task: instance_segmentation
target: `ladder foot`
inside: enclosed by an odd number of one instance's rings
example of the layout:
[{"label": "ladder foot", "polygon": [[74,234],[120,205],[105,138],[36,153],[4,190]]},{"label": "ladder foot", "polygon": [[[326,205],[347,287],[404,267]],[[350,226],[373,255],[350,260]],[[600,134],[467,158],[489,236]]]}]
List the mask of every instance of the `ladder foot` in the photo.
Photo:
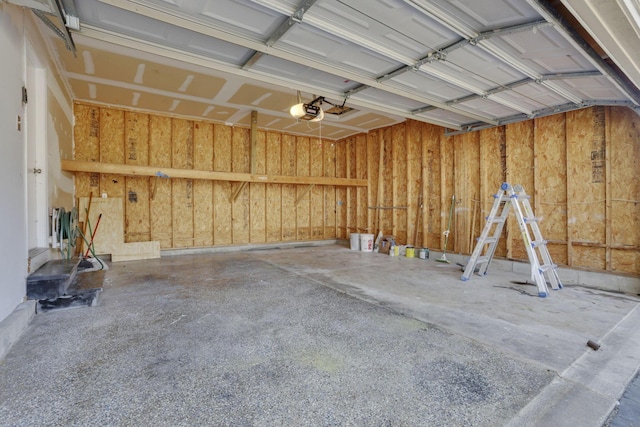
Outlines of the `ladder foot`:
[{"label": "ladder foot", "polygon": [[549,295],[545,292],[539,292],[538,295],[539,297],[544,298],[548,296]]},{"label": "ladder foot", "polygon": [[467,281],[470,279],[465,277],[466,276],[461,276],[461,280],[463,281]]}]

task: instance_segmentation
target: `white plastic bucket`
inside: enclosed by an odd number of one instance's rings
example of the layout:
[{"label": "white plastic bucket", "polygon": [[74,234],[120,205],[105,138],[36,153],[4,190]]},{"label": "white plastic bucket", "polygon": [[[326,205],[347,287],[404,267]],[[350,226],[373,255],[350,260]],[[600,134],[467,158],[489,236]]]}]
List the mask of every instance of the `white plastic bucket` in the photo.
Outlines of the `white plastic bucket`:
[{"label": "white plastic bucket", "polygon": [[360,249],[360,233],[351,233],[350,236],[350,249],[355,251],[359,251]]},{"label": "white plastic bucket", "polygon": [[360,247],[362,252],[371,252],[373,251],[374,243],[374,235],[372,234],[366,234],[364,233],[360,235]]}]

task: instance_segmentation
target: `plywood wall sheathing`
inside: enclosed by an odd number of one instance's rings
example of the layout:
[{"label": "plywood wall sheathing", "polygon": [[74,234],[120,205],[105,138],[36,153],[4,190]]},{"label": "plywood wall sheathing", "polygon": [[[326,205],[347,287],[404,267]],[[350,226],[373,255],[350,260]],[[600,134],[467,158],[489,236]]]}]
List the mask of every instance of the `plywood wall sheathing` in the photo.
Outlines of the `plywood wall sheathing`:
[{"label": "plywood wall sheathing", "polygon": [[392,198],[393,202],[392,216],[394,235],[399,243],[404,244],[408,243],[408,187],[408,167],[407,162],[408,154],[406,132],[406,123],[393,125],[393,132],[392,136],[393,140],[393,194]]},{"label": "plywood wall sheathing", "polygon": [[[480,131],[480,157],[479,161],[480,167],[479,171],[480,175],[480,187],[478,207],[478,221],[476,224],[476,231],[474,238],[479,236],[486,223],[486,218],[489,214],[492,208],[494,201],[493,195],[499,192],[501,184],[507,181],[506,173],[507,169],[506,160],[506,139],[504,126]],[[506,257],[506,228],[498,244],[495,255],[499,257]]]},{"label": "plywood wall sheathing", "polygon": [[[108,163],[125,164],[125,143],[124,141],[125,129],[124,111],[107,108],[100,108],[100,161]],[[125,180],[123,176],[108,174],[102,174],[100,177],[100,194],[107,193],[108,197],[121,198],[125,196]]]},{"label": "plywood wall sheathing", "polygon": [[[347,188],[346,203],[347,220],[346,227],[347,236],[351,233],[357,233],[362,231],[358,229],[357,214],[357,198],[356,189]],[[346,140],[346,177],[351,178],[356,178],[356,148],[355,137],[351,137]]]},{"label": "plywood wall sheathing", "polygon": [[[275,242],[282,241],[282,186],[277,184],[266,184],[266,238],[268,242]],[[281,134],[277,133],[268,133],[266,143],[266,173],[273,175],[282,175]]]},{"label": "plywood wall sheathing", "polygon": [[542,118],[535,120],[535,137],[534,150],[535,176],[534,213],[540,218],[539,225],[542,235],[548,242],[547,247],[554,262],[560,264],[567,264],[567,227],[558,225],[567,225],[567,176],[566,167],[567,163],[566,154],[565,116],[561,114]]},{"label": "plywood wall sheathing", "polygon": [[567,186],[569,209],[570,239],[572,247],[572,262],[577,265],[586,266],[596,269],[605,269],[605,179],[604,172],[605,139],[604,108],[594,108],[575,111],[566,114],[568,174]]},{"label": "plywood wall sheathing", "polygon": [[423,242],[422,233],[423,209],[419,209],[423,198],[422,182],[423,178],[422,159],[422,148],[421,129],[422,125],[418,122],[409,119],[406,126],[407,154],[407,202],[408,238],[407,243],[416,247],[423,247]]},{"label": "plywood wall sheathing", "polygon": [[[324,231],[323,237],[326,239],[335,239],[337,235],[336,216],[336,187],[332,186],[323,186],[324,216]],[[336,177],[336,146],[335,142],[324,141],[323,144],[323,176],[328,177]]]},{"label": "plywood wall sheathing", "polygon": [[611,256],[610,269],[616,271],[640,273],[640,172],[640,119],[636,113],[628,109],[618,108],[610,109],[608,128],[610,132],[610,153],[606,153],[611,167],[610,180],[611,178],[609,201],[611,205],[610,234]]},{"label": "plywood wall sheathing", "polygon": [[[124,177],[126,196],[124,206],[124,218],[125,222],[124,235],[125,242],[145,242],[151,240],[150,223],[149,215],[150,191],[148,178],[142,177]],[[127,111],[124,116],[125,122],[125,164],[148,165],[149,155],[149,117],[145,114]]]},{"label": "plywood wall sheathing", "polygon": [[433,125],[422,125],[423,157],[422,155],[425,180],[423,184],[424,216],[424,222],[423,229],[427,239],[422,244],[429,248],[440,248],[441,238],[441,179],[441,167],[440,140],[442,133],[442,129]]},{"label": "plywood wall sheathing", "polygon": [[[171,190],[172,186],[170,179],[162,178],[150,178],[149,183],[153,197],[150,198],[150,216],[151,240],[159,241],[161,248],[173,248],[172,229],[172,194]],[[160,173],[163,167],[172,167],[171,143],[172,133],[171,119],[167,117],[151,115],[149,121],[149,164],[157,166]]]},{"label": "plywood wall sheathing", "polygon": [[[361,232],[374,234],[374,231],[369,229],[368,225],[368,217],[369,213],[368,204],[368,192],[366,187],[355,187],[356,197],[356,221],[357,227]],[[355,137],[356,151],[355,166],[355,177],[359,179],[367,179],[367,140],[366,135],[360,134]]]},{"label": "plywood wall sheathing", "polygon": [[474,208],[479,190],[480,179],[479,174],[479,132],[474,132],[453,136],[454,156],[454,193],[456,197],[454,211],[454,223],[452,232],[455,243],[452,247],[455,252],[470,253],[473,249],[471,243],[471,234]]},{"label": "plywood wall sheathing", "polygon": [[[76,104],[74,107],[75,123],[74,130],[74,158],[79,160],[88,161],[100,161],[100,112],[98,107]],[[75,187],[75,193],[76,197],[87,197],[92,193],[96,196],[100,193],[99,182],[99,174],[79,173],[74,177]]]},{"label": "plywood wall sheathing", "polygon": [[[250,239],[249,235],[250,231],[250,207],[249,200],[250,194],[248,186],[245,186],[240,195],[232,205],[232,220],[233,224],[232,235],[232,244],[245,244],[249,243]],[[250,172],[250,130],[245,128],[234,127],[232,133],[232,172]]]},{"label": "plywood wall sheathing", "polygon": [[149,165],[149,115],[137,112],[125,111],[125,164]]},{"label": "plywood wall sheathing", "polygon": [[[336,190],[336,216],[337,238],[344,239],[348,239],[352,231],[347,229],[347,189],[343,187],[338,187]],[[345,140],[336,143],[336,177],[343,178],[347,177],[347,144]]]},{"label": "plywood wall sheathing", "polygon": [[[512,185],[522,185],[525,190],[531,197],[530,201],[531,206],[535,206],[534,167],[534,158],[533,154],[534,140],[534,122],[532,120],[513,124],[506,125],[507,182]],[[506,233],[507,257],[519,260],[527,260],[528,256],[514,215],[509,215]]]},{"label": "plywood wall sheathing", "polygon": [[[297,217],[295,204],[296,198],[296,185],[282,185],[282,235],[283,241],[295,241],[297,237],[296,221]],[[297,157],[296,146],[296,137],[291,135],[282,135],[282,175],[292,176],[296,175],[297,170],[296,155]]]},{"label": "plywood wall sheathing", "polygon": [[[454,215],[450,225],[449,223],[450,211],[453,197],[455,196],[454,179],[454,161],[455,157],[454,144],[454,138],[450,137],[440,136],[440,173],[440,225],[441,223],[439,248],[445,249],[445,243],[447,243],[446,249],[450,252],[454,251],[455,245],[455,226],[456,222],[454,206]],[[448,241],[444,233],[448,228],[450,230]]]},{"label": "plywood wall sheathing", "polygon": [[144,177],[126,177],[126,188],[127,194],[125,204],[125,242],[145,242],[151,240],[150,219],[150,206],[149,179]]},{"label": "plywood wall sheathing", "polygon": [[368,218],[366,226],[369,231],[370,229],[372,234],[377,234],[377,211],[370,208],[372,206],[376,206],[378,202],[378,197],[379,155],[380,148],[377,137],[377,131],[374,130],[367,135],[367,171],[369,184],[367,189],[368,197],[367,208],[368,214]]},{"label": "plywood wall sheathing", "polygon": [[[310,226],[310,190],[309,186],[296,186],[296,198],[294,204],[294,208],[296,211],[296,240],[309,240],[311,235]],[[310,139],[307,137],[296,137],[296,144],[297,153],[296,176],[310,176]]]},{"label": "plywood wall sheathing", "polygon": [[[443,250],[452,194],[457,198],[447,251],[470,254],[493,202],[492,196],[503,182],[523,185],[529,195],[554,262],[571,266],[639,274],[640,265],[640,179],[636,171],[640,169],[640,117],[627,108],[591,108],[455,136],[446,136],[442,128],[413,120],[337,141],[256,130],[254,142],[249,129],[75,103],[74,157],[84,165],[75,169],[76,198],[99,197],[104,193],[124,204],[123,226],[126,242],[160,241],[160,248],[191,247],[318,239],[349,239],[350,232],[393,233],[399,242]],[[263,176],[351,178],[367,181],[367,188],[345,186],[328,182],[317,185],[255,182]],[[496,251],[497,257],[527,258],[518,228],[511,218]],[[150,173],[147,167],[179,173],[190,170],[201,174],[166,179],[141,176]],[[250,183],[229,182],[238,176],[206,175],[202,171],[249,173],[253,163],[256,169]],[[127,171],[102,165],[136,166]],[[420,213],[420,195],[425,209]]]},{"label": "plywood wall sheathing", "polygon": [[[250,199],[250,243],[264,243],[266,240],[266,184],[258,183],[249,183]],[[251,168],[253,173],[265,174],[266,168],[266,136],[264,131],[255,131],[250,133],[251,143]],[[255,141],[252,140],[255,134]]]},{"label": "plywood wall sheathing", "polygon": [[[172,232],[173,247],[191,247],[194,245],[193,192],[193,180],[171,178],[172,189]],[[183,169],[193,169],[194,148],[193,137],[193,123],[187,120],[174,118],[172,121],[172,167]]]},{"label": "plywood wall sheathing", "polygon": [[[92,198],[89,216],[90,231],[95,231],[94,246],[94,250],[97,255],[109,255],[115,252],[124,243],[123,212],[123,206],[121,198]],[[86,212],[88,207],[89,198],[81,197],[79,200],[79,222],[87,222]],[[87,234],[89,234],[89,228],[87,228]]]},{"label": "plywood wall sheathing", "polygon": [[[213,211],[213,182],[200,180],[196,180],[193,184],[194,235],[194,246],[199,247],[205,247],[213,245],[214,226],[213,221],[214,216]],[[213,170],[213,124],[201,122],[196,122],[193,127],[194,149],[194,168],[200,170]]]},{"label": "plywood wall sheathing", "polygon": [[379,211],[380,220],[379,229],[385,235],[389,234],[395,236],[396,225],[394,223],[394,214],[393,209],[395,197],[394,196],[394,178],[395,174],[394,165],[394,146],[395,142],[393,139],[394,131],[393,127],[383,128],[381,135],[383,152],[381,174],[380,181],[381,179],[382,197],[378,206],[382,208]]},{"label": "plywood wall sheathing", "polygon": [[[214,198],[213,202],[214,208],[214,245],[228,245],[232,244],[232,206],[229,201],[232,194],[232,183],[224,181],[214,181]],[[214,171],[231,171],[232,159],[231,155],[232,151],[232,127],[215,124],[214,127]]]},{"label": "plywood wall sheathing", "polygon": [[605,179],[605,265],[605,270],[613,270],[612,263],[612,199],[612,189],[611,185],[612,177],[611,159],[613,151],[611,138],[612,132],[611,125],[611,109],[605,107],[605,153],[604,157]]},{"label": "plywood wall sheathing", "polygon": [[[314,186],[310,192],[310,240],[322,240],[324,237],[324,222],[323,213],[325,209],[323,196],[325,192],[321,186]],[[325,144],[320,138],[310,138],[310,176],[315,176],[319,177],[323,176],[324,166],[324,157],[323,152]]]}]

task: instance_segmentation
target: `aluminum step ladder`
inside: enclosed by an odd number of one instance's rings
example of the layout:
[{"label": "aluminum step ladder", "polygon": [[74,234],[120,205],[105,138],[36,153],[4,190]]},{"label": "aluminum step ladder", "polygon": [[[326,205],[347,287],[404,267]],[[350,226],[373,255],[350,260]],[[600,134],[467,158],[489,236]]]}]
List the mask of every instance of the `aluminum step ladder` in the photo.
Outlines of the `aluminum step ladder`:
[{"label": "aluminum step ladder", "polygon": [[[478,275],[485,275],[493,257],[499,240],[512,205],[531,265],[531,277],[538,287],[538,296],[543,297],[549,296],[548,282],[554,290],[562,289],[562,284],[556,272],[557,265],[553,264],[547,246],[547,242],[543,238],[538,225],[538,220],[534,215],[529,201],[530,197],[525,192],[522,186],[518,185],[513,187],[507,183],[502,183],[499,192],[494,195],[494,203],[488,216],[483,230],[460,280],[467,281],[478,265]],[[533,233],[534,239],[530,238]]]}]

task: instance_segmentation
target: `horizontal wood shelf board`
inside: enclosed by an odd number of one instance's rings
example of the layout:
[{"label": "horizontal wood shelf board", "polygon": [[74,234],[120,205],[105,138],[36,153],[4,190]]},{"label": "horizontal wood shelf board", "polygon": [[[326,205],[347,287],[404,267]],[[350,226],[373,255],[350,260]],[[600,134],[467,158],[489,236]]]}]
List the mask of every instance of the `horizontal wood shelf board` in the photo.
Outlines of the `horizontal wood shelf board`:
[{"label": "horizontal wood shelf board", "polygon": [[114,164],[110,163],[70,160],[62,160],[62,169],[71,172],[101,173],[131,176],[148,176],[153,177],[162,174],[170,178],[204,180],[282,184],[319,185],[357,187],[367,187],[368,183],[367,179],[338,178],[311,176],[295,176],[267,175],[231,172],[208,171],[191,169],[184,169],[134,165]]}]

